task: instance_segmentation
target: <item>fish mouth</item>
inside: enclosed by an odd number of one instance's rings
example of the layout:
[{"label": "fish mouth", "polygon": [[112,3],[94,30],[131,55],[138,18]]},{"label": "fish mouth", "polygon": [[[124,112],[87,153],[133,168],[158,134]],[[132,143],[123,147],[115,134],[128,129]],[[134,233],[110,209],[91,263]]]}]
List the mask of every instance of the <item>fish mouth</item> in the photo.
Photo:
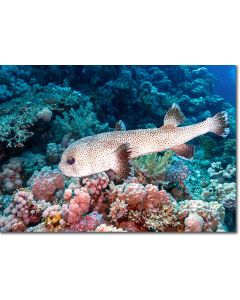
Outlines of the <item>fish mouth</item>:
[{"label": "fish mouth", "polygon": [[64,168],[62,167],[64,167],[62,163],[61,162],[58,164],[58,168],[63,175],[69,177],[75,177],[71,172],[70,170],[70,172],[66,170],[64,170]]}]

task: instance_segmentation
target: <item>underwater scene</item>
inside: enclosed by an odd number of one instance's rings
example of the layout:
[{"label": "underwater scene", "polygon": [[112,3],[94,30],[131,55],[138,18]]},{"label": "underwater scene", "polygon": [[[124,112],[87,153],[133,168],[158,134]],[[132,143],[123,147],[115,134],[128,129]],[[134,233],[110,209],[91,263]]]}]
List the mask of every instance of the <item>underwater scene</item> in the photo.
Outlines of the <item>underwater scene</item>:
[{"label": "underwater scene", "polygon": [[40,233],[71,232],[194,232],[236,232],[236,66],[171,65],[151,66],[96,65],[70,66],[25,66],[1,65],[0,70],[0,232],[35,232]]}]

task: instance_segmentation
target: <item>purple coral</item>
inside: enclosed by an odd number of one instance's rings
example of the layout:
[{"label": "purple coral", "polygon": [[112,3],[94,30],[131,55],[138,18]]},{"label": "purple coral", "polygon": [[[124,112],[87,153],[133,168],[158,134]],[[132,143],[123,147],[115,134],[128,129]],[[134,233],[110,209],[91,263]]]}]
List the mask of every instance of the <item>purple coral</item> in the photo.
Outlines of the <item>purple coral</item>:
[{"label": "purple coral", "polygon": [[167,169],[165,173],[165,179],[166,181],[175,182],[181,182],[185,180],[186,180],[190,173],[190,171],[188,167],[181,161],[179,161],[171,164]]}]

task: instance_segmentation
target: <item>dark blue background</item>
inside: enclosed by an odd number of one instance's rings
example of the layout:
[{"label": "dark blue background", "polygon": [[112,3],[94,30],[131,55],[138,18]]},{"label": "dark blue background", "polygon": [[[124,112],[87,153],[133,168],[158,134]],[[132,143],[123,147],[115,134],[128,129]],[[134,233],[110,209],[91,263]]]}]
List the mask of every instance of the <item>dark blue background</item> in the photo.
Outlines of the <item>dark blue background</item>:
[{"label": "dark blue background", "polygon": [[206,65],[207,69],[213,74],[216,79],[215,85],[214,88],[213,93],[222,96],[225,100],[226,101],[230,102],[232,105],[236,106],[236,77],[237,67],[233,65]]}]

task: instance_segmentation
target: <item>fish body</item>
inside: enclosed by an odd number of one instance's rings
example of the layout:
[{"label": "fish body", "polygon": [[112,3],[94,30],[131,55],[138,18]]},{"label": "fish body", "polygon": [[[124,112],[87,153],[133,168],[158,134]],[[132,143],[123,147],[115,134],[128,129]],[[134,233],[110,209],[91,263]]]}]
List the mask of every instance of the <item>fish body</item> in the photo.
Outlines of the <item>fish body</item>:
[{"label": "fish body", "polygon": [[70,177],[79,177],[88,176],[99,172],[111,170],[118,174],[119,178],[121,179],[127,176],[129,172],[129,160],[144,155],[171,149],[178,155],[188,159],[192,158],[194,151],[194,147],[185,143],[194,138],[209,132],[214,132],[219,135],[225,136],[229,131],[228,127],[227,116],[226,112],[221,112],[215,116],[197,124],[181,127],[177,126],[184,121],[184,117],[178,105],[174,104],[167,113],[164,119],[164,124],[161,128],[130,130],[121,130],[120,125],[116,131],[103,133],[83,138],[71,144],[63,153],[59,167],[63,174]]}]

